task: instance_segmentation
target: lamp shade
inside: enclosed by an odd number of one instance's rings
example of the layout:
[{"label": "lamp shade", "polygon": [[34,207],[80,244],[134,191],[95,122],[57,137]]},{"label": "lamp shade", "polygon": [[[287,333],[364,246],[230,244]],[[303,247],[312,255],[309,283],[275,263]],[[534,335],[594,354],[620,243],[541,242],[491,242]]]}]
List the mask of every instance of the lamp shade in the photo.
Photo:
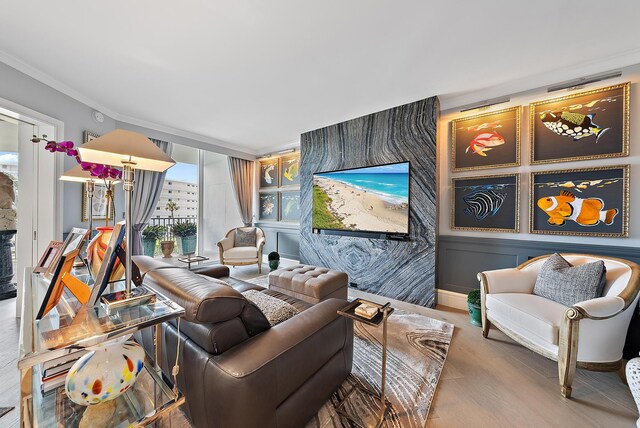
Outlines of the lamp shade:
[{"label": "lamp shade", "polygon": [[110,177],[104,179],[90,175],[90,171],[83,170],[81,165],[78,165],[66,171],[60,178],[60,180],[65,181],[78,182],[85,183],[89,181],[101,181],[106,180],[107,182],[116,183],[120,181],[119,179],[115,179]]},{"label": "lamp shade", "polygon": [[158,147],[148,138],[142,134],[121,129],[117,129],[82,145],[78,147],[79,154],[83,162],[87,162],[115,166],[120,166],[125,162],[131,162],[135,163],[135,169],[163,172],[174,165],[175,161]]}]

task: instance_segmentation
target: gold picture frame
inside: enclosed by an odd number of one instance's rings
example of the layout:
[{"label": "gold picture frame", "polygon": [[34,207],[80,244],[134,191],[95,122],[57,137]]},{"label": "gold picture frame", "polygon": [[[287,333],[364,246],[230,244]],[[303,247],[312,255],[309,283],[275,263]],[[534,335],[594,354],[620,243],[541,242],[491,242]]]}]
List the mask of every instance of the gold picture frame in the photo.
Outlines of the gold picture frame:
[{"label": "gold picture frame", "polygon": [[[630,82],[624,83],[550,99],[529,103],[529,136],[531,149],[530,154],[530,163],[533,165],[607,158],[624,157],[629,156],[630,101]],[[544,142],[542,138],[536,139],[536,126],[541,130],[546,129],[537,122],[538,117],[541,113],[539,107],[548,106],[553,110],[561,107],[569,109],[569,111],[582,114],[591,114],[595,116],[589,118],[589,124],[596,125],[591,122],[592,118],[603,127],[595,125],[602,130],[602,138],[612,139],[614,145],[620,140],[620,151],[605,152],[606,147],[593,145],[585,147],[591,150],[594,154],[580,155],[570,155],[571,150],[584,150],[587,140],[577,140],[571,141],[569,136],[556,135],[553,130],[545,132]],[[608,109],[600,109],[597,98],[586,103],[577,103],[577,98],[587,98],[607,92],[615,93],[619,91],[622,99],[622,106],[621,117],[608,117],[612,112],[603,113]],[[537,146],[544,144],[551,146],[553,150],[559,151],[558,141],[567,155],[541,155],[542,147]],[[608,125],[612,125],[620,119],[619,128],[611,132],[612,127],[604,128]],[[536,159],[536,148],[538,148],[538,159]],[[596,138],[600,138],[600,134],[596,134]],[[605,96],[604,101],[609,100]],[[567,106],[561,106],[566,102]],[[588,106],[594,101],[594,105]],[[600,122],[599,118],[605,122]],[[576,145],[571,143],[581,143]],[[561,144],[565,142],[569,144]]]},{"label": "gold picture frame", "polygon": [[[107,204],[106,195],[107,189],[107,185],[99,182],[94,183],[93,212],[93,220],[106,220],[107,218],[112,221],[114,220],[114,211],[111,204]],[[87,183],[82,183],[82,214],[81,212],[82,222],[89,222],[89,200],[87,197]]]},{"label": "gold picture frame", "polygon": [[[450,226],[451,230],[489,232],[495,232],[520,233],[520,173],[510,173],[508,174],[500,174],[452,178],[451,183],[450,201],[451,205]],[[456,210],[456,199],[458,199],[456,193],[457,188],[456,183],[466,181],[500,181],[500,179],[513,179],[514,190],[510,192],[513,196],[515,200],[513,203],[513,213],[508,215],[503,221],[504,222],[513,220],[513,227],[499,227],[456,226],[456,216],[461,212]],[[506,182],[510,180],[505,180],[504,185],[512,186],[513,184]]]},{"label": "gold picture frame", "polygon": [[300,174],[299,170],[300,166],[300,152],[296,152],[279,157],[279,183],[281,188],[300,187]]},{"label": "gold picture frame", "polygon": [[[522,105],[490,112],[455,119],[451,121],[451,171],[455,172],[512,167],[516,167],[521,165],[521,127]],[[509,136],[505,138],[511,138],[515,140],[514,151],[502,154],[504,161],[493,164],[485,162],[479,163],[486,156],[481,156],[473,162],[473,158],[467,165],[462,165],[458,158],[458,154],[462,149],[458,141],[460,134],[457,130],[458,126],[461,122],[474,122],[480,120],[490,120],[493,115],[494,121],[515,120],[514,128],[509,130]],[[494,127],[490,126],[492,122],[485,122],[476,126],[477,130],[468,129],[468,132],[480,132],[483,130],[490,132],[494,132],[498,127],[497,123]],[[515,117],[510,118],[511,114]],[[499,125],[500,128],[505,125]]]},{"label": "gold picture frame", "polygon": [[99,137],[99,135],[95,133],[90,132],[85,130],[83,134],[83,143],[85,143],[85,144]]},{"label": "gold picture frame", "polygon": [[[609,237],[627,238],[629,234],[629,217],[630,191],[629,184],[630,164],[601,167],[539,171],[531,172],[529,178],[529,233],[536,234],[574,236]],[[573,179],[569,177],[556,181],[557,185],[549,188],[555,189],[553,193],[568,192],[574,196],[583,200],[596,198],[605,203],[601,210],[608,211],[613,208],[617,209],[616,204],[611,204],[609,199],[606,201],[591,192],[585,193],[586,190],[590,190],[594,187],[603,188],[610,184],[615,184],[617,179],[621,179],[620,200],[621,211],[614,215],[611,225],[615,222],[616,215],[621,214],[620,227],[620,232],[602,232],[608,226],[601,221],[594,225],[586,225],[584,230],[576,230],[576,226],[569,230],[559,230],[551,227],[551,223],[547,221],[549,225],[547,230],[537,227],[540,222],[536,216],[545,214],[551,219],[550,209],[543,210],[538,205],[536,200],[551,196],[539,191],[544,184],[551,184],[547,182],[543,183],[536,181],[536,177],[545,175],[552,176],[573,175]],[[622,177],[606,177],[606,171],[622,170]],[[588,173],[593,173],[590,180],[584,177]],[[586,187],[578,188],[582,183],[588,183]],[[579,221],[566,218],[578,224]],[[573,191],[579,195],[573,195]],[[567,185],[571,182],[572,186]]]}]

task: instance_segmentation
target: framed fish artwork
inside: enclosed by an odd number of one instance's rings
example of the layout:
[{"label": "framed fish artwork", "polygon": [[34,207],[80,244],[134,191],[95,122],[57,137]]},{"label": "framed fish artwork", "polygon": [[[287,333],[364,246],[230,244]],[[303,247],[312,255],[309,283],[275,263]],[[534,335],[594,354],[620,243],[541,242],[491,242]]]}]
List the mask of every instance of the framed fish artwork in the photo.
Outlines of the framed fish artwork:
[{"label": "framed fish artwork", "polygon": [[259,211],[258,220],[268,220],[277,221],[279,213],[279,207],[278,192],[259,192]]},{"label": "framed fish artwork", "polygon": [[300,195],[299,191],[284,191],[279,193],[280,201],[280,221],[287,222],[293,222],[298,223],[300,220]]},{"label": "framed fish artwork", "polygon": [[601,237],[628,237],[629,177],[629,165],[553,171],[532,172],[530,178],[531,197],[530,202],[530,232],[540,234],[569,235],[579,235]]},{"label": "framed fish artwork", "polygon": [[284,156],[280,158],[280,184],[282,187],[291,186],[300,186],[299,166],[300,168],[300,153],[298,152],[288,155]]},{"label": "framed fish artwork", "polygon": [[279,158],[268,158],[270,159],[260,160],[258,163],[259,172],[260,188],[275,188],[279,187],[278,179],[279,179]]},{"label": "framed fish artwork", "polygon": [[531,164],[539,164],[627,156],[629,155],[630,95],[630,82],[553,99],[531,103],[529,107],[530,117]]},{"label": "framed fish artwork", "polygon": [[452,172],[460,171],[520,166],[520,130],[521,106],[457,119],[451,121],[452,147]]},{"label": "framed fish artwork", "polygon": [[489,231],[494,232],[519,232],[519,209],[520,203],[519,174],[506,174],[452,179],[451,214],[451,230]]}]

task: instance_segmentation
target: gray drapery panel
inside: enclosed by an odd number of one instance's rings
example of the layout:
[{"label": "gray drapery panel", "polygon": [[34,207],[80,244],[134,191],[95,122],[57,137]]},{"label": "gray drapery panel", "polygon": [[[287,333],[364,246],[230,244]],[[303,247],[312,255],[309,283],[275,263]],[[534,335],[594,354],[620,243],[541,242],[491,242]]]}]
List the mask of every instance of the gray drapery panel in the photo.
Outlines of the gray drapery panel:
[{"label": "gray drapery panel", "polygon": [[[143,253],[142,240],[142,230],[146,227],[147,223],[152,216],[161,194],[166,172],[156,172],[140,170],[135,170],[135,181],[132,199],[132,220],[133,226],[132,235],[132,255],[138,255]],[[151,139],[157,146],[170,156],[172,152],[172,143],[159,140]]]},{"label": "gray drapery panel", "polygon": [[253,214],[253,182],[254,162],[229,156],[228,160],[233,189],[241,217],[245,226],[252,226]]}]

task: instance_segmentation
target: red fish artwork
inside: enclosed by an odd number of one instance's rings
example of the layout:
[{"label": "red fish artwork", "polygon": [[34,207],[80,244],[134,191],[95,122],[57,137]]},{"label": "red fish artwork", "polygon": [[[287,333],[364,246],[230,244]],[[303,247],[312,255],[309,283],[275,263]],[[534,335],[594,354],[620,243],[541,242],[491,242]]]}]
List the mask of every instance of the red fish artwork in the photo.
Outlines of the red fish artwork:
[{"label": "red fish artwork", "polygon": [[499,146],[505,144],[505,139],[499,134],[495,132],[484,132],[476,135],[465,152],[466,153],[472,152],[477,154],[481,156],[487,156],[486,152],[490,150],[494,147]]}]

